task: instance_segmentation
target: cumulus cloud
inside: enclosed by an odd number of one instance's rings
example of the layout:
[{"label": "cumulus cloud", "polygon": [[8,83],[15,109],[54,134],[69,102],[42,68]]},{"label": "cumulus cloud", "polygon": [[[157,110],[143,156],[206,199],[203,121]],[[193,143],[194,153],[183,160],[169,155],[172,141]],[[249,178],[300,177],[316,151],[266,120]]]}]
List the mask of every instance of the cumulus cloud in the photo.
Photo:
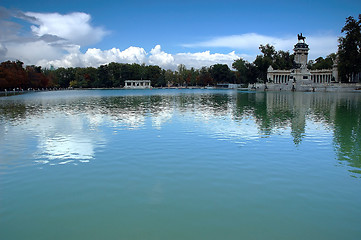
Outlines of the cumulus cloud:
[{"label": "cumulus cloud", "polygon": [[191,53],[184,53],[172,54],[162,51],[160,45],[156,45],[148,54],[143,48],[137,47],[130,47],[122,51],[120,49],[114,48],[107,50],[103,50],[95,48],[88,49],[85,53],[82,53],[79,48],[73,50],[60,59],[49,61],[44,60],[38,62],[38,65],[47,67],[51,66],[58,67],[86,67],[90,66],[95,67],[113,62],[126,63],[136,63],[141,64],[143,63],[151,65],[157,65],[165,69],[170,69],[175,70],[179,64],[183,64],[188,68],[194,67],[195,68],[200,68],[204,66],[210,66],[217,63],[226,64],[230,67],[235,59],[238,59],[242,56],[237,54],[234,51],[227,54],[214,53],[210,53],[210,51]]},{"label": "cumulus cloud", "polygon": [[[35,64],[39,62],[53,61],[61,59],[65,57],[70,58],[66,54],[74,55],[74,50],[101,41],[108,32],[100,27],[95,27],[91,25],[91,16],[85,13],[77,12],[67,14],[51,13],[46,13],[24,12],[16,10],[9,10],[0,6],[0,27],[1,31],[0,38],[0,57],[10,60],[20,59],[27,64]],[[31,27],[27,29],[18,23],[13,19],[20,19],[31,24]],[[89,54],[92,54],[90,49]]]},{"label": "cumulus cloud", "polygon": [[85,53],[81,53],[80,48],[69,49],[70,53],[66,54],[60,59],[50,61],[44,60],[38,62],[38,66],[39,65],[47,67],[51,66],[58,67],[86,67],[90,66],[95,67],[113,62],[128,63],[136,63],[141,64],[147,62],[147,55],[146,51],[142,48],[138,47],[130,47],[122,51],[116,48],[113,48],[109,50],[103,50],[95,48],[89,48]]},{"label": "cumulus cloud", "polygon": [[83,46],[93,44],[99,42],[108,32],[100,27],[95,27],[90,25],[91,17],[88,13],[76,12],[62,15],[58,13],[45,13],[25,12],[24,15],[29,18],[34,25],[31,26],[31,29],[34,34],[40,37],[46,35],[51,35],[68,40],[74,44],[77,44]]},{"label": "cumulus cloud", "polygon": [[151,55],[149,57],[149,64],[154,65],[158,65],[163,67],[164,68],[170,68],[168,69],[174,68],[175,65],[174,58],[171,54],[165,53],[165,52],[161,50],[161,46],[160,45],[156,45],[150,52]]}]

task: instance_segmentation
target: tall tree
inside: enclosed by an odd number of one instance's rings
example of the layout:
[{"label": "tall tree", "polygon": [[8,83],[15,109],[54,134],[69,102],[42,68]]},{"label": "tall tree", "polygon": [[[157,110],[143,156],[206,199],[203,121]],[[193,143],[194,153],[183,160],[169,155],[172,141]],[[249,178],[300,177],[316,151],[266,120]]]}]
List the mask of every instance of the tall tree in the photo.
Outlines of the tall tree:
[{"label": "tall tree", "polygon": [[94,87],[113,87],[114,78],[113,77],[112,73],[109,68],[108,65],[102,65],[97,68],[97,75],[98,75],[94,82],[92,82],[91,86]]},{"label": "tall tree", "polygon": [[345,25],[340,32],[345,33],[345,37],[340,37],[339,40],[338,51],[339,61],[338,65],[340,78],[342,82],[349,82],[347,81],[356,82],[361,80],[361,19],[361,15],[360,13],[357,20],[351,16],[346,19]]},{"label": "tall tree", "polygon": [[150,65],[148,66],[144,66],[145,69],[147,73],[145,76],[146,79],[151,80],[151,82],[153,85],[160,86],[165,86],[165,82],[163,77],[161,68],[158,66]]},{"label": "tall tree", "polygon": [[246,62],[246,69],[247,69],[246,73],[246,77],[247,83],[256,83],[257,81],[257,76],[259,76],[259,71],[256,66],[252,63]]},{"label": "tall tree", "polygon": [[241,58],[236,60],[232,63],[232,67],[238,71],[237,77],[240,83],[247,83],[247,70],[248,70],[246,66],[247,61],[246,61]]},{"label": "tall tree", "polygon": [[213,79],[209,69],[206,67],[202,67],[199,72],[199,74],[197,78],[197,81],[199,85],[204,86],[213,85],[214,83],[214,79]]},{"label": "tall tree", "polygon": [[173,71],[168,69],[169,70],[164,71],[166,70],[163,70],[164,80],[166,85],[169,86],[167,85],[171,86],[175,84],[176,78],[175,80],[175,75]]},{"label": "tall tree", "polygon": [[275,69],[286,69],[288,70],[293,68],[294,64],[294,55],[289,53],[288,51],[283,51],[281,50],[274,54],[272,67]]},{"label": "tall tree", "polygon": [[121,87],[119,86],[124,85],[124,79],[122,79],[121,72],[121,64],[113,62],[108,64],[108,69],[112,78],[113,83],[112,84],[113,87]]},{"label": "tall tree", "polygon": [[255,64],[249,62],[241,58],[236,60],[235,60],[232,65],[233,68],[237,70],[237,78],[239,79],[239,83],[245,84],[254,83],[257,81],[257,76],[258,78],[259,73],[258,69]]},{"label": "tall tree", "polygon": [[65,88],[69,87],[70,82],[75,80],[75,72],[76,72],[75,68],[59,68],[55,70],[55,74],[54,74],[58,84],[60,88]]},{"label": "tall tree", "polygon": [[210,67],[210,72],[212,76],[216,83],[230,83],[234,81],[233,76],[234,76],[228,66],[229,65],[223,64],[215,64]]},{"label": "tall tree", "polygon": [[49,79],[43,74],[40,66],[36,66],[32,65],[34,66],[28,66],[26,67],[26,71],[28,75],[29,82],[32,87],[39,88],[44,88],[48,87]]},{"label": "tall tree", "polygon": [[179,71],[178,77],[178,81],[179,85],[186,85],[187,83],[188,71],[185,65],[183,64],[179,64],[177,68],[178,68],[178,73]]},{"label": "tall tree", "polygon": [[268,44],[266,45],[260,45],[259,49],[261,50],[262,54],[263,55],[257,55],[256,59],[255,59],[254,63],[258,69],[258,78],[264,81],[265,82],[267,78],[267,69],[268,69],[270,65],[272,65],[276,52],[273,46]]}]

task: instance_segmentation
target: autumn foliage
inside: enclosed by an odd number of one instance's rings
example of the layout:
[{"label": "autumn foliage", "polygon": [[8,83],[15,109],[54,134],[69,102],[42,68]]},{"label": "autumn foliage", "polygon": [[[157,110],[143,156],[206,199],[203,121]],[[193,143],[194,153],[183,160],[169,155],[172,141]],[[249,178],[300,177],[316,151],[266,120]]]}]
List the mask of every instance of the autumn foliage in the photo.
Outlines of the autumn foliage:
[{"label": "autumn foliage", "polygon": [[52,87],[51,77],[45,76],[42,72],[41,67],[33,66],[27,66],[25,69],[23,66],[23,62],[19,61],[7,61],[1,63],[0,68],[0,90],[24,89],[33,88],[43,88]]}]

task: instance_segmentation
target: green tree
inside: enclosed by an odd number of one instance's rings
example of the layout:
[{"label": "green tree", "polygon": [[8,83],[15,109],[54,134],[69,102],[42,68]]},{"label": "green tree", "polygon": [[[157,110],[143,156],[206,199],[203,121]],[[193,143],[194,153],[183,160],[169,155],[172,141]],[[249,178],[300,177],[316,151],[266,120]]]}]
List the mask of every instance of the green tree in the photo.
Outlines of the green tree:
[{"label": "green tree", "polygon": [[152,85],[157,86],[165,86],[165,84],[164,77],[163,77],[161,68],[158,66],[148,65],[150,66],[144,66],[145,71],[146,73],[145,77],[149,80],[151,80]]},{"label": "green tree", "polygon": [[159,77],[155,83],[155,84],[152,83],[153,86],[160,87],[166,87],[167,85],[166,78],[165,76],[166,70],[162,69],[160,74]]},{"label": "green tree", "polygon": [[229,83],[233,82],[234,78],[233,78],[234,76],[228,66],[229,65],[223,64],[215,64],[210,67],[210,72],[212,77],[216,83]]},{"label": "green tree", "polygon": [[275,69],[284,69],[288,70],[293,68],[294,64],[294,55],[289,53],[288,51],[283,51],[281,50],[274,54],[272,66]]},{"label": "green tree", "polygon": [[188,77],[189,79],[189,84],[192,86],[198,85],[197,81],[197,77],[199,74],[199,72],[195,69],[192,67],[189,71]]},{"label": "green tree", "polygon": [[271,66],[275,69],[292,69],[294,65],[294,55],[289,53],[288,51],[283,51],[281,50],[277,52],[273,46],[269,44],[265,44],[267,45],[260,45],[259,49],[261,50],[262,55],[258,55],[253,63],[257,68],[257,77],[264,82],[266,81],[268,67]]},{"label": "green tree", "polygon": [[55,75],[54,73],[56,80],[57,78],[57,84],[58,82],[59,87],[64,88],[68,88],[71,81],[75,80],[75,69],[73,68],[59,68],[55,70]]},{"label": "green tree", "polygon": [[257,56],[254,62],[258,70],[258,78],[266,82],[267,76],[267,70],[272,63],[273,63],[274,57],[276,53],[275,49],[272,45],[266,44],[268,45],[260,45],[259,49],[261,50],[262,54],[263,55],[257,55]]},{"label": "green tree", "polygon": [[237,77],[240,83],[247,83],[248,81],[247,76],[247,72],[248,70],[246,66],[247,61],[241,58],[236,60],[232,63],[232,67],[238,71]]},{"label": "green tree", "polygon": [[98,73],[96,68],[90,67],[86,67],[88,68],[76,68],[75,71],[75,78],[74,80],[78,83],[79,87],[81,87],[86,88],[93,87],[93,84],[98,81]]},{"label": "green tree", "polygon": [[340,32],[345,33],[345,36],[339,38],[338,52],[339,60],[338,66],[340,78],[341,82],[346,82],[350,81],[353,82],[360,81],[361,75],[360,77],[361,67],[361,15],[360,13],[357,20],[351,16],[346,19],[345,25]]},{"label": "green tree", "polygon": [[112,73],[111,72],[108,65],[102,65],[97,68],[97,78],[91,84],[92,87],[97,88],[101,88],[106,87],[108,88],[113,87],[113,82],[114,82]]},{"label": "green tree", "polygon": [[165,83],[168,87],[169,84],[171,86],[175,84],[175,75],[173,71],[171,70],[165,70],[167,71],[163,71],[164,79]]},{"label": "green tree", "polygon": [[71,82],[70,80],[69,87],[73,88],[77,88],[80,87],[78,82],[76,80],[72,80]]},{"label": "green tree", "polygon": [[185,65],[183,64],[179,64],[177,68],[178,70],[178,81],[179,85],[183,85],[182,86],[187,84],[188,71]]},{"label": "green tree", "polygon": [[259,76],[259,72],[256,66],[252,63],[246,62],[246,70],[247,68],[246,75],[246,83],[256,83],[257,81],[257,76]]},{"label": "green tree", "polygon": [[319,57],[313,61],[310,61],[309,65],[308,67],[313,70],[328,69],[332,69],[334,61],[336,57],[335,57],[336,55],[334,53],[329,55],[325,58],[321,57]]},{"label": "green tree", "polygon": [[108,69],[109,73],[111,76],[112,82],[112,86],[115,87],[119,87],[123,85],[124,85],[124,79],[122,79],[122,73],[121,64],[113,62],[108,64]]},{"label": "green tree", "polygon": [[204,86],[213,85],[214,83],[214,78],[213,80],[212,76],[210,72],[210,69],[206,67],[202,67],[199,72],[199,74],[197,78],[197,81],[199,85]]}]

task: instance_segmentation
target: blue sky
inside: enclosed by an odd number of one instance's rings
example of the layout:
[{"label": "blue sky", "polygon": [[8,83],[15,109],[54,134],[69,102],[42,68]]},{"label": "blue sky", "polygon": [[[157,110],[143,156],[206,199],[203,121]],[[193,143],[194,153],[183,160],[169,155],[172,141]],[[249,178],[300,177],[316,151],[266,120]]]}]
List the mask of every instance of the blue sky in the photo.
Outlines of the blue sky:
[{"label": "blue sky", "polygon": [[344,25],[347,16],[357,17],[361,12],[361,1],[324,1],[266,1],[262,0],[246,1],[202,1],[169,1],[158,0],[152,1],[135,0],[129,1],[74,1],[64,0],[60,2],[49,1],[1,0],[0,5],[0,60],[19,59],[28,64],[59,67],[82,66],[97,66],[113,61],[119,62],[156,64],[166,68],[175,69],[180,62],[190,67],[208,66],[217,63],[231,64],[234,60],[240,57],[252,62],[259,52],[258,45],[269,43],[275,46],[277,50],[287,50],[292,52],[292,47],[297,41],[297,34],[301,32],[307,37],[306,41],[310,46],[310,60],[337,51],[337,39],[341,34],[341,29]]}]

